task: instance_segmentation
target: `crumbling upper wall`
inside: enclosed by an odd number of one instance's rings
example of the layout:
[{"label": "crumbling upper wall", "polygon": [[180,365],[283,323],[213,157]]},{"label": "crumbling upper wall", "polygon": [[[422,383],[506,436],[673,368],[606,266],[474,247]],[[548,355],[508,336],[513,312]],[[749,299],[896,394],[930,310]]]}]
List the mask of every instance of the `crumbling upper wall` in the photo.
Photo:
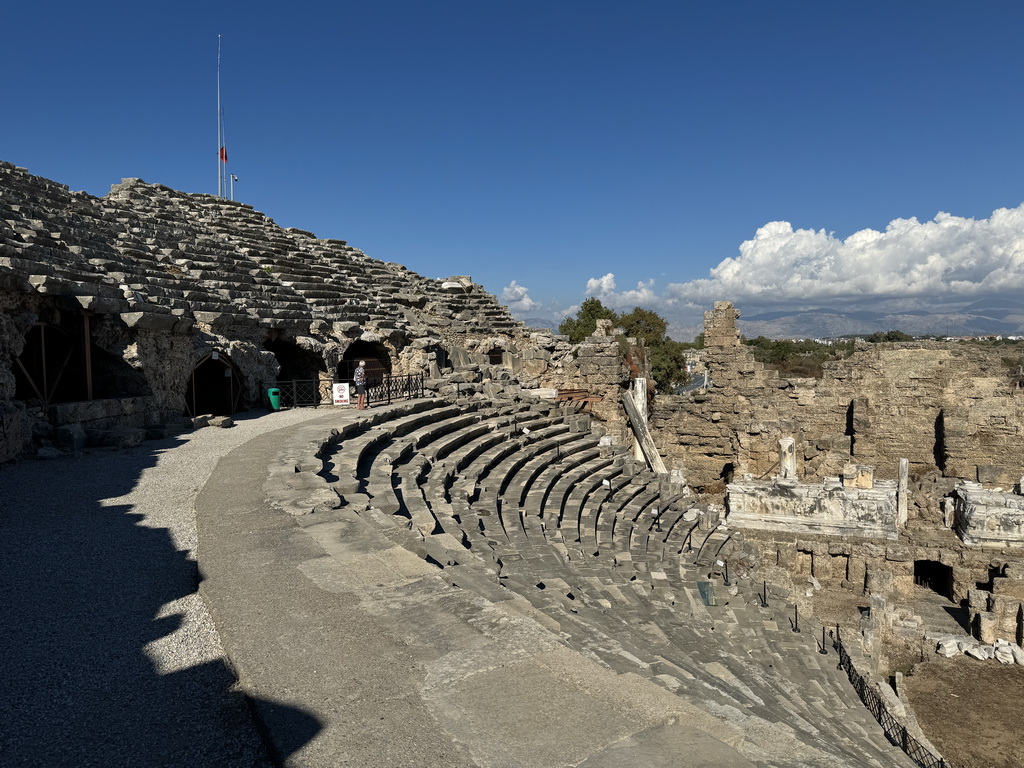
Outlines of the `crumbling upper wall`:
[{"label": "crumbling upper wall", "polygon": [[657,398],[653,422],[660,450],[684,463],[691,479],[698,485],[711,483],[732,471],[767,476],[777,461],[776,447],[781,437],[795,437],[800,477],[820,479],[837,474],[849,460],[874,466],[877,477],[895,479],[899,459],[908,458],[914,475],[937,469],[947,475],[1003,483],[1022,474],[1024,455],[1018,450],[1024,431],[1024,390],[1015,389],[997,352],[975,346],[926,342],[862,345],[850,358],[825,364],[822,379],[786,379],[754,360],[749,348],[739,344],[735,310],[729,302],[719,302],[706,316],[704,357],[712,384],[704,394]]}]

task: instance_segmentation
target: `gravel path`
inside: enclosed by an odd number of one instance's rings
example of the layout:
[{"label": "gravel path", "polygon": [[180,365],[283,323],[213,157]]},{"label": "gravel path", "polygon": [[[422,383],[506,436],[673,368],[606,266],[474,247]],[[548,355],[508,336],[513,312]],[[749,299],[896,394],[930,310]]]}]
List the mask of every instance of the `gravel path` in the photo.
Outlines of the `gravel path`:
[{"label": "gravel path", "polygon": [[237,415],[234,429],[211,428],[127,450],[97,450],[47,461],[32,460],[0,467],[0,766],[269,766],[269,762],[225,659],[218,634],[197,589],[195,498],[221,456],[258,435],[326,415],[324,410],[305,409],[275,413],[255,412]]}]

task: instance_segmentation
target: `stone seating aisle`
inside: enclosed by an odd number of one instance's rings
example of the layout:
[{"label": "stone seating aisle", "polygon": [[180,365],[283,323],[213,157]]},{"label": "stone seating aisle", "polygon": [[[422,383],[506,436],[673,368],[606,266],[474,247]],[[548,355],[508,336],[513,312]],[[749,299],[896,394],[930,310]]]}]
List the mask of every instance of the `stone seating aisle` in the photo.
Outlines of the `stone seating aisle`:
[{"label": "stone seating aisle", "polygon": [[[635,656],[637,668],[652,669],[660,661],[659,679],[676,690],[686,690],[693,680],[703,681],[699,695],[705,697],[709,686],[727,694],[726,704],[739,707],[745,715],[789,724],[808,747],[819,749],[824,739],[853,764],[898,765],[903,755],[889,748],[877,727],[840,674],[821,667],[813,653],[818,649],[807,632],[797,635],[760,609],[726,607],[722,610],[703,607],[693,581],[683,589],[678,601],[672,600],[672,591],[663,589],[662,600],[656,599],[664,571],[649,566],[637,568],[638,563],[624,556],[624,538],[630,536],[630,522],[645,519],[641,510],[653,503],[649,494],[631,494],[614,514],[626,524],[602,526],[614,543],[614,555],[590,559],[585,570],[596,574],[587,580],[590,588],[598,587],[600,597],[588,599],[588,589],[574,588],[573,616],[587,619],[582,625],[574,618],[581,644],[613,664]],[[552,583],[531,562],[529,573],[520,581]],[[546,596],[537,606],[557,614],[560,604]],[[605,627],[605,637],[586,638],[594,627]],[[648,636],[655,630],[664,637],[661,647]],[[608,623],[608,615],[613,612],[626,620]],[[654,609],[659,602],[683,607]],[[651,660],[651,649],[660,650],[660,659]],[[747,590],[746,601],[753,606],[753,590]],[[605,578],[595,576],[603,563]],[[653,525],[653,514],[643,527]],[[677,669],[677,676],[664,670]]]},{"label": "stone seating aisle", "polygon": [[[727,717],[765,738],[773,730],[799,742],[797,753],[806,752],[810,765],[829,759],[852,765],[901,765],[906,758],[888,744],[830,658],[820,657],[810,632],[794,633],[784,619],[785,606],[761,608],[750,586],[730,595],[717,585],[721,606],[707,607],[696,585],[727,538],[725,530],[697,531],[698,522],[684,519],[687,501],[681,495],[660,499],[646,471],[635,472],[623,455],[595,450],[595,439],[574,439],[548,415],[519,413],[514,423],[506,411],[479,409],[477,419],[434,423],[431,427],[401,421],[398,439],[374,443],[375,460],[360,463],[359,474],[373,480],[396,509],[389,515],[373,501],[363,513],[382,529],[403,528],[406,543],[470,587],[493,592],[496,583],[519,594],[550,618],[570,645],[598,657],[615,670],[647,676],[719,716]],[[551,470],[555,446],[562,446],[565,474]],[[530,441],[512,442],[528,422]],[[684,552],[692,535],[693,553]],[[392,498],[386,488],[402,490]],[[388,468],[374,475],[375,465]]]}]

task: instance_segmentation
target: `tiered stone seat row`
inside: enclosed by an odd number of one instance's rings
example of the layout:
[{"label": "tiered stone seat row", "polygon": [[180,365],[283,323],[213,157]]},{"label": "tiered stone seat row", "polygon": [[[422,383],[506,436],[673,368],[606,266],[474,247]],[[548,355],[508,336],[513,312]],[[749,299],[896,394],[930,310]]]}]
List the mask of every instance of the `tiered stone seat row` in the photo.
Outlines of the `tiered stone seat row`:
[{"label": "tiered stone seat row", "polygon": [[342,241],[321,239],[300,230],[284,230],[249,206],[208,195],[178,193],[165,187],[128,179],[101,200],[30,174],[7,163],[0,163],[0,271],[33,276],[32,286],[41,292],[101,297],[109,303],[92,307],[107,311],[169,313],[202,312],[245,321],[266,321],[277,325],[323,317],[363,323],[373,320],[381,327],[402,330],[410,326],[405,310],[413,305],[428,314],[472,328],[503,330],[519,326],[492,297],[475,287],[471,292],[444,290],[441,281],[424,278],[398,265],[376,261]]},{"label": "tiered stone seat row", "polygon": [[568,644],[598,658],[615,670],[647,676],[714,714],[742,723],[759,738],[792,740],[794,753],[818,756],[806,764],[907,765],[905,755],[890,745],[836,667],[835,655],[820,656],[811,631],[792,632],[783,603],[762,608],[751,585],[731,592],[716,584],[718,606],[706,606],[697,584],[711,573],[718,583],[716,559],[730,533],[691,513],[694,501],[676,489],[660,492],[655,476],[612,447],[599,445],[598,437],[569,424],[566,411],[522,403],[494,406],[478,404],[460,407],[445,405],[377,425],[342,440],[331,464],[355,469],[335,484],[345,504],[450,574],[453,582],[492,597],[497,584],[519,595],[548,617]]}]

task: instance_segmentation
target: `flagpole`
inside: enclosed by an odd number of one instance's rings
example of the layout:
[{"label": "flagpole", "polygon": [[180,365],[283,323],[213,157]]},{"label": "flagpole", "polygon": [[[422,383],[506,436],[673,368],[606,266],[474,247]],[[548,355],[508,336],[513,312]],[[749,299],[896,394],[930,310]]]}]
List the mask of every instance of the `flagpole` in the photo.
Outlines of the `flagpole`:
[{"label": "flagpole", "polygon": [[223,147],[222,136],[221,82],[221,35],[218,35],[217,76],[217,142],[216,155],[218,174],[217,193],[218,197],[223,197],[223,174],[221,148]]}]

